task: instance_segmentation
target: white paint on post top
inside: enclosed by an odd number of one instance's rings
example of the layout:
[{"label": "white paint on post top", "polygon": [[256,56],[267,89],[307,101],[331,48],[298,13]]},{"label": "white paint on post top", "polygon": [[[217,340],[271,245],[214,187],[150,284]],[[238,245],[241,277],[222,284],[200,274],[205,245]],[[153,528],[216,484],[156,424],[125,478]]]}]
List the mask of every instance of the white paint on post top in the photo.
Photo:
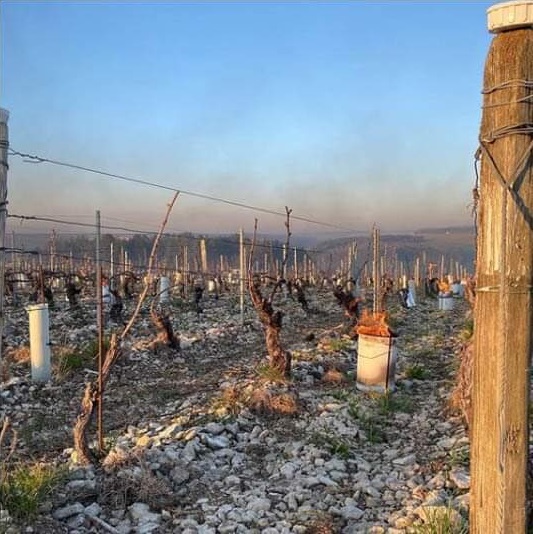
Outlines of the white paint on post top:
[{"label": "white paint on post top", "polygon": [[533,27],[533,0],[517,0],[513,1],[499,3],[492,6],[487,10],[487,21],[488,29],[492,34],[515,29]]}]

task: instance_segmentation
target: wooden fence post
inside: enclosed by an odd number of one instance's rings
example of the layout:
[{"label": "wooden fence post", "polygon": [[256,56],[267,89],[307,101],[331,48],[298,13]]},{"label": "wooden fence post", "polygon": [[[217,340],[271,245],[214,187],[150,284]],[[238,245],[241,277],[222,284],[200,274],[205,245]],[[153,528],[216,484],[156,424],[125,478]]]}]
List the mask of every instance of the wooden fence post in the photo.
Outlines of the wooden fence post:
[{"label": "wooden fence post", "polygon": [[8,154],[9,143],[7,122],[8,124],[9,113],[6,109],[0,108],[0,365],[1,367],[3,355],[3,335],[5,318],[4,317],[4,302],[5,282],[4,278],[5,274],[5,232],[7,213],[7,186]]},{"label": "wooden fence post", "polygon": [[488,10],[489,29],[495,34],[485,63],[483,110],[480,132],[480,148],[481,168],[479,189],[474,346],[473,385],[473,420],[471,438],[471,489],[470,532],[477,534],[526,533],[526,488],[529,434],[528,414],[532,344],[533,306],[532,299],[533,263],[533,2],[496,4]]}]

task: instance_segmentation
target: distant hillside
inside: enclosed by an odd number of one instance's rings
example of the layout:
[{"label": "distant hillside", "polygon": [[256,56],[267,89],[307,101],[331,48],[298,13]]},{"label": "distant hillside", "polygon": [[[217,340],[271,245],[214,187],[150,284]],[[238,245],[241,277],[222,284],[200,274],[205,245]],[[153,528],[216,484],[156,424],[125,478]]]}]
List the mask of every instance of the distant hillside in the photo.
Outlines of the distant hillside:
[{"label": "distant hillside", "polygon": [[[457,262],[472,273],[475,247],[474,229],[470,227],[422,229],[409,234],[389,234],[381,236],[381,253],[387,263],[387,270],[391,270],[400,261],[408,272],[412,274],[416,258],[440,265],[443,257],[446,270]],[[158,255],[159,261],[168,266],[182,265],[186,254],[192,270],[196,270],[200,262],[200,241],[205,240],[209,270],[216,271],[222,265],[234,268],[239,266],[239,238],[238,234],[224,235],[197,235],[186,233],[177,235],[166,235],[161,241]],[[347,269],[349,250],[356,242],[357,248],[356,270],[362,269],[365,263],[370,263],[372,258],[370,235],[366,236],[335,238],[320,240],[307,235],[302,238],[291,236],[291,250],[298,249],[297,255],[300,266],[307,257],[320,271],[328,274]],[[147,262],[154,236],[141,234],[131,236],[103,234],[102,239],[102,261],[108,262],[111,241],[115,248],[115,262],[119,262],[125,251],[130,261],[142,268]],[[72,255],[76,258],[95,257],[95,234],[62,235],[58,233],[56,237],[56,255],[66,257]],[[261,269],[267,260],[270,266],[281,261],[286,236],[280,235],[262,235],[257,237],[256,252],[256,262]],[[37,250],[42,253],[42,258],[45,262],[50,253],[51,235],[15,233],[15,247],[26,251]],[[291,251],[288,261],[289,273],[292,268],[295,255]],[[247,235],[244,241],[249,245],[251,236]],[[9,247],[11,235],[7,234]]]},{"label": "distant hillside", "polygon": [[[405,267],[412,273],[417,256],[422,260],[425,256],[426,261],[440,265],[443,255],[446,272],[457,262],[471,272],[473,271],[473,264],[475,256],[475,240],[474,229],[469,227],[458,227],[460,228],[426,229],[420,230],[411,234],[390,234],[381,236],[381,255],[386,255],[386,260],[391,268],[395,261],[403,262]],[[330,264],[339,264],[341,258],[347,258],[348,247],[355,241],[352,239],[343,238],[324,241],[314,247],[319,250],[322,257],[328,256]],[[357,237],[357,265],[360,269],[365,262],[371,262],[372,258],[371,241],[369,237]]]}]

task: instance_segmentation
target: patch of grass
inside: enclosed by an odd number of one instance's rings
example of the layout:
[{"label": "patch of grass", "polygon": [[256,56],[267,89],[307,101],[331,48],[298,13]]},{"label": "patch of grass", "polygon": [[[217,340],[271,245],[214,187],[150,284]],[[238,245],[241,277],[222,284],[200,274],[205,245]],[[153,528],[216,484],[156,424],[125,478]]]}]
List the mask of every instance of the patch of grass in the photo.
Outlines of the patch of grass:
[{"label": "patch of grass", "polygon": [[54,370],[56,377],[60,379],[65,377],[77,370],[87,367],[94,367],[94,361],[84,361],[81,354],[73,349],[65,347],[62,347],[56,351],[54,365]]},{"label": "patch of grass", "polygon": [[350,443],[347,439],[340,437],[329,431],[323,431],[321,432],[314,432],[310,438],[310,442],[317,446],[325,449],[333,455],[336,455],[344,459],[351,457],[351,448]]},{"label": "patch of grass", "polygon": [[[96,339],[86,343],[79,348],[66,345],[60,346],[54,348],[54,367],[57,378],[63,378],[76,371],[85,368],[96,369],[99,350],[98,340]],[[103,341],[103,350],[104,356],[108,349],[110,341],[107,336]]]},{"label": "patch of grass", "polygon": [[332,391],[330,394],[333,398],[339,401],[344,402],[348,401],[351,396],[351,394],[348,390],[344,389],[340,389],[338,390]]},{"label": "patch of grass", "polygon": [[420,364],[415,363],[408,366],[405,370],[405,377],[409,379],[413,379],[422,380],[426,378],[428,374],[427,370],[424,366]]},{"label": "patch of grass", "polygon": [[356,397],[352,396],[348,401],[347,406],[347,410],[348,414],[351,418],[355,419],[359,418],[360,414],[360,410],[359,401]]},{"label": "patch of grass", "polygon": [[450,506],[440,506],[436,507],[427,507],[424,513],[424,524],[415,526],[413,530],[413,534],[468,534],[469,530],[465,519],[455,510]]},{"label": "patch of grass", "polygon": [[468,467],[470,463],[470,452],[468,446],[463,446],[465,447],[452,448],[449,453],[449,462],[451,467]]},{"label": "patch of grass", "polygon": [[387,443],[387,437],[382,425],[384,424],[381,419],[372,417],[371,415],[359,415],[360,426],[362,430],[363,430],[368,441],[372,443]]},{"label": "patch of grass", "polygon": [[64,476],[64,471],[54,466],[42,463],[30,464],[15,463],[11,461],[17,446],[17,433],[11,429],[9,419],[5,418],[0,433],[0,453],[5,445],[8,451],[0,459],[0,502],[9,512],[11,516],[17,520],[27,520],[32,518],[36,515],[40,505],[51,492]]},{"label": "patch of grass", "polygon": [[[99,351],[98,339],[95,339],[88,342],[81,347],[79,352],[83,360],[88,361],[97,359]],[[110,345],[110,339],[107,335],[103,340],[103,350],[104,354],[108,349]]]},{"label": "patch of grass", "polygon": [[383,394],[374,394],[373,399],[377,410],[380,415],[388,415],[395,412],[412,413],[414,410],[413,402],[411,397],[405,394],[388,392]]},{"label": "patch of grass", "polygon": [[280,370],[273,367],[268,363],[264,363],[257,366],[256,371],[257,375],[261,378],[267,381],[272,382],[281,383],[285,383],[288,381],[284,375]]},{"label": "patch of grass", "polygon": [[31,466],[20,465],[10,471],[0,484],[0,501],[8,510],[11,516],[20,520],[26,520],[35,516],[41,504],[57,485],[64,477],[64,472],[56,467],[43,464],[29,465]]}]

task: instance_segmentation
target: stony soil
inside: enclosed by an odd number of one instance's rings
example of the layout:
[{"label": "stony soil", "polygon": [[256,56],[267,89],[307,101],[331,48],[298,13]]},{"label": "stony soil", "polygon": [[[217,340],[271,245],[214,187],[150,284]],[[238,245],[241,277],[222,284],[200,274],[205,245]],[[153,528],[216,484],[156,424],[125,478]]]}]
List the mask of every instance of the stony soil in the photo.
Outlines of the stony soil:
[{"label": "stony soil", "polygon": [[[0,514],[0,532],[75,533],[102,532],[210,533],[245,532],[272,534],[298,532],[380,533],[418,532],[435,523],[452,524],[455,533],[467,528],[469,439],[460,414],[450,409],[448,400],[454,383],[469,305],[456,298],[454,311],[439,311],[435,300],[422,300],[409,311],[389,303],[398,333],[397,391],[386,395],[359,391],[356,387],[357,343],[347,335],[350,326],[329,291],[309,292],[312,313],[306,315],[295,301],[282,296],[277,304],[286,314],[282,340],[293,355],[292,381],[279,384],[265,369],[265,349],[261,328],[252,309],[247,309],[242,326],[237,297],[205,298],[201,315],[188,303],[176,298],[169,304],[174,328],[181,335],[181,352],[151,344],[154,333],[147,310],[140,318],[107,385],[104,401],[105,458],[88,467],[77,466],[72,446],[72,426],[78,411],[85,381],[94,379],[95,360],[81,347],[94,342],[96,331],[93,308],[87,302],[73,314],[61,303],[51,312],[54,376],[49,384],[32,383],[27,358],[27,315],[22,306],[7,308],[6,347],[11,356],[10,369],[4,373],[0,401],[0,416],[9,416],[19,439],[12,462],[48,462],[67,468],[63,479],[45,501],[34,518],[16,518],[4,510]],[[67,345],[84,354],[78,368],[70,371],[59,363]],[[108,324],[107,334],[118,325]],[[91,427],[92,446],[96,436]]]}]

